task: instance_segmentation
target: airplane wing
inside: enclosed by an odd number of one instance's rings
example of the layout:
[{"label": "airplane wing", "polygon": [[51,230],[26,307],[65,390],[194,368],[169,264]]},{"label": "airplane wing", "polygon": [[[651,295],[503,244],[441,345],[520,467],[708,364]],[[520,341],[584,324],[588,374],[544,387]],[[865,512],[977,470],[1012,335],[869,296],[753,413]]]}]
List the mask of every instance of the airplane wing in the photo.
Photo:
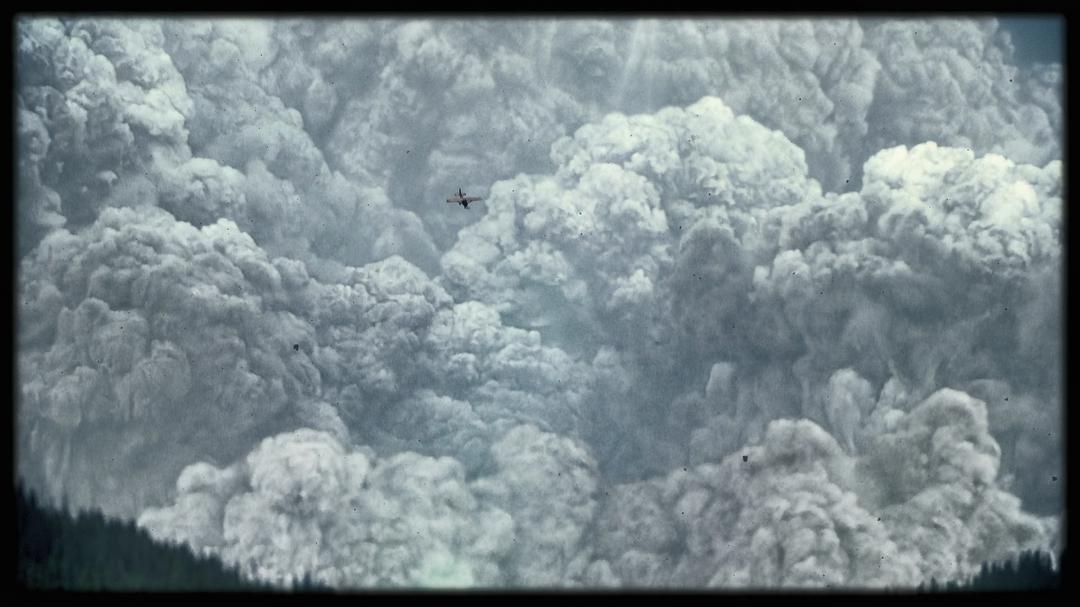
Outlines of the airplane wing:
[{"label": "airplane wing", "polygon": [[446,199],[447,204],[448,203],[457,204],[461,202],[461,199],[455,198],[450,198]]},{"label": "airplane wing", "polygon": [[478,197],[468,197],[464,198],[464,201],[469,202],[473,202],[482,200],[482,198]]}]

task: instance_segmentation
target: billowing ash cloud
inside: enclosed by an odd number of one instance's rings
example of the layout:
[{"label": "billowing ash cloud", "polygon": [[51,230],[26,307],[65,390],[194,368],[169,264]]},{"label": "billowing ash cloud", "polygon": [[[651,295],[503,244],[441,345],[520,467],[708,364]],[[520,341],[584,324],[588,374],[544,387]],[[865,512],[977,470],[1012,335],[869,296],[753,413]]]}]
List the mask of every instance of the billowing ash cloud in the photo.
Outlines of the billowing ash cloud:
[{"label": "billowing ash cloud", "polygon": [[153,149],[171,150],[182,149],[188,136],[184,121],[195,111],[182,78],[160,46],[161,25],[152,21],[95,21],[67,24],[55,19],[20,19],[16,29],[18,92],[17,98],[19,161],[20,252],[26,253],[48,229],[70,222],[80,225],[92,220],[114,186],[130,190],[140,188],[134,177],[148,171],[149,155]]},{"label": "billowing ash cloud", "polygon": [[397,256],[359,268],[340,268],[337,281],[323,283],[309,275],[303,262],[270,257],[229,219],[198,229],[155,207],[104,210],[96,222],[76,235],[61,229],[47,237],[22,264],[20,359],[23,398],[19,418],[20,471],[55,497],[65,491],[73,504],[129,514],[163,498],[172,478],[195,458],[230,461],[267,433],[304,422],[348,442],[350,434],[391,451],[409,448],[437,455],[453,455],[476,470],[490,461],[485,447],[519,422],[574,436],[588,389],[587,369],[560,351],[543,345],[537,333],[502,326],[497,314],[476,303],[453,306],[449,296],[418,269]]},{"label": "billowing ash cloud", "polygon": [[[755,270],[753,300],[784,321],[772,330],[785,336],[800,335],[804,349],[792,369],[803,384],[803,409],[838,407],[836,369],[850,367],[883,394],[891,381],[905,392],[900,409],[942,387],[986,386],[986,381],[1024,395],[1016,399],[981,388],[972,392],[987,399],[994,433],[1006,433],[1011,415],[1028,415],[1033,422],[1021,431],[1029,441],[1038,436],[1044,446],[1022,455],[1011,441],[1004,443],[1008,474],[1024,475],[1022,496],[1043,513],[1055,511],[1062,494],[1053,479],[1061,469],[1060,416],[1060,349],[1050,332],[1060,336],[1059,277],[1060,259],[1061,165],[1055,161],[1041,168],[1017,164],[995,154],[976,158],[969,152],[926,144],[911,149],[895,148],[877,154],[866,164],[861,198],[800,205],[791,213],[779,208],[781,251],[770,266]],[[852,386],[861,405],[848,404],[849,420],[870,413],[865,387]],[[812,388],[828,378],[831,384],[825,392]],[[1046,475],[1023,474],[1020,470],[1050,470]],[[1036,333],[1046,338],[1041,347],[1031,342]]]},{"label": "billowing ash cloud", "polygon": [[[267,438],[246,458],[224,469],[200,462],[185,469],[177,481],[177,500],[170,506],[145,510],[138,523],[160,539],[187,543],[200,550],[218,554],[252,577],[286,585],[308,576],[335,587],[420,586],[440,587],[513,585],[554,586],[601,583],[610,572],[603,564],[589,562],[590,548],[580,545],[595,511],[596,475],[590,456],[570,440],[522,424],[491,446],[495,467],[492,474],[470,483],[462,465],[451,457],[434,458],[407,451],[380,459],[368,449],[348,451],[327,433],[304,429]],[[537,500],[538,493],[551,499]]]},{"label": "billowing ash cloud", "polygon": [[516,540],[507,561],[509,585],[563,587],[602,583],[610,573],[601,565],[590,562],[590,547],[582,542],[594,516],[598,480],[594,463],[586,451],[569,439],[540,431],[530,425],[514,428],[491,448],[498,469],[495,474],[477,481],[477,491],[488,501],[505,509],[515,517]]},{"label": "billowing ash cloud", "polygon": [[476,499],[466,481],[462,466],[450,458],[433,458],[407,452],[381,459],[364,450],[347,451],[327,433],[304,429],[267,438],[242,461],[223,469],[202,463],[186,468],[177,482],[178,499],[174,506],[144,511],[138,523],[162,539],[186,542],[200,549],[215,551],[253,577],[287,585],[309,575],[319,582],[339,587],[418,586],[455,587],[491,585],[499,572],[497,562],[509,552],[514,539],[512,519],[504,511]]},{"label": "billowing ash cloud", "polygon": [[[971,574],[982,563],[1041,546],[1060,550],[1063,473],[1061,359],[1062,67],[1017,68],[1008,37],[993,20],[621,20],[605,21],[72,19],[26,18],[16,22],[19,393],[16,432],[19,475],[52,498],[138,520],[157,537],[216,553],[254,577],[286,585],[306,575],[335,586],[900,587]],[[486,199],[466,212],[440,200],[459,186]]]},{"label": "billowing ash cloud", "polygon": [[[524,176],[493,186],[491,209],[479,223],[462,230],[457,245],[443,257],[444,281],[456,297],[488,300],[514,322],[538,326],[545,336],[605,363],[597,381],[637,383],[608,406],[613,421],[638,442],[676,442],[691,449],[659,462],[658,472],[683,460],[706,461],[759,434],[767,420],[797,414],[827,425],[853,454],[885,386],[904,391],[902,410],[937,388],[996,378],[1030,396],[1025,401],[993,402],[995,430],[1005,430],[999,407],[1041,407],[1035,419],[1054,420],[1060,410],[1056,348],[1035,348],[1029,333],[1058,327],[1059,312],[1048,303],[1060,262],[1060,162],[1037,167],[932,144],[886,150],[867,161],[861,193],[822,194],[818,184],[806,177],[802,152],[783,137],[733,113],[717,99],[707,98],[683,110],[669,108],[655,115],[610,116],[552,147],[561,169],[551,177]],[[1060,469],[1060,443],[1049,441],[1025,460]],[[1036,502],[1061,498],[1050,478],[1042,478],[1023,495]],[[548,318],[564,318],[582,327],[563,336]],[[1033,437],[1053,429],[1042,424],[1019,431]],[[680,395],[690,383],[711,387]]]},{"label": "billowing ash cloud", "polygon": [[[856,179],[861,162],[882,147],[930,140],[1041,164],[1060,155],[1061,66],[1047,65],[1026,74],[1010,64],[1013,49],[994,21],[910,20],[880,23],[851,20],[775,21],[750,20],[501,22],[356,20],[340,21],[177,20],[173,21],[23,20],[19,28],[20,105],[52,124],[95,134],[101,141],[62,138],[41,169],[62,172],[61,202],[85,215],[94,206],[75,199],[85,186],[100,194],[125,165],[133,176],[164,162],[164,172],[201,155],[246,174],[255,160],[285,183],[281,201],[253,201],[251,223],[287,224],[276,215],[292,196],[304,197],[302,220],[315,207],[324,213],[294,239],[323,230],[323,247],[346,238],[326,224],[354,220],[353,231],[380,219],[354,216],[368,205],[334,196],[342,187],[337,172],[388,191],[396,204],[416,209],[454,184],[483,189],[493,180],[552,167],[546,153],[553,140],[614,109],[635,112],[691,103],[704,95],[721,93],[732,108],[784,133],[807,152],[811,174],[832,189]],[[432,254],[421,226],[385,222],[401,231],[398,253],[424,265]],[[425,213],[425,220],[445,247],[462,218],[443,209]],[[25,197],[46,227],[56,200],[47,191]],[[381,196],[362,187],[351,196],[371,202]],[[106,111],[86,112],[89,99],[104,99]],[[399,221],[416,224],[407,213]]]},{"label": "billowing ash cloud", "polygon": [[[95,223],[76,234],[63,230],[51,233],[21,265],[19,365],[24,378],[18,428],[20,471],[55,496],[65,491],[73,504],[133,514],[149,501],[160,500],[177,472],[195,457],[234,458],[293,413],[318,411],[319,372],[309,359],[313,328],[291,308],[289,299],[306,279],[302,264],[282,258],[271,259],[231,221],[224,219],[200,229],[178,221],[161,209],[141,207],[126,209],[106,208]],[[305,352],[293,351],[293,343],[305,343]],[[328,411],[329,424],[341,423]]]},{"label": "billowing ash cloud", "polygon": [[1060,66],[1042,66],[1027,74],[1011,64],[1012,45],[995,20],[960,21],[932,19],[880,22],[866,29],[863,45],[878,58],[882,68],[878,73],[873,102],[867,114],[866,151],[871,152],[894,145],[928,141],[972,149],[981,154],[995,152],[1018,161],[1040,165],[1060,157],[1064,143],[1061,133]]},{"label": "billowing ash cloud", "polygon": [[432,458],[405,451],[380,461],[367,449],[348,452],[328,434],[305,429],[265,439],[247,458],[223,470],[202,462],[188,467],[178,479],[175,504],[145,511],[138,522],[155,536],[219,554],[252,576],[284,585],[308,575],[337,587],[498,585],[531,586],[611,585],[685,587],[896,587],[973,574],[984,561],[1049,544],[1057,522],[1023,513],[1016,498],[998,488],[996,480],[1000,449],[989,434],[985,404],[957,391],[944,388],[893,421],[864,456],[852,457],[823,428],[807,420],[771,422],[761,442],[744,448],[717,463],[702,464],[650,480],[612,486],[600,493],[592,458],[572,442],[527,425],[517,427],[490,448],[497,463],[493,473],[468,483],[463,467],[452,458]]},{"label": "billowing ash cloud", "polygon": [[267,52],[259,43],[270,44],[242,22],[212,23],[182,20],[176,22],[26,19],[17,26],[19,89],[18,99],[21,251],[30,249],[48,229],[66,225],[80,227],[92,221],[104,207],[156,205],[199,227],[227,217],[252,234],[262,246],[301,259],[311,252],[354,264],[399,254],[432,268],[437,255],[422,223],[413,213],[392,208],[381,188],[353,182],[327,166],[321,152],[305,129],[302,114],[258,86],[256,57]]},{"label": "billowing ash cloud", "polygon": [[943,389],[895,420],[891,429],[877,436],[868,455],[852,458],[831,435],[809,420],[771,422],[760,443],[740,450],[717,463],[702,464],[658,478],[617,486],[609,493],[597,526],[599,550],[626,584],[638,586],[723,587],[857,587],[908,586],[928,580],[972,575],[983,562],[1014,551],[1045,546],[1056,529],[1054,519],[1043,520],[1021,511],[1017,499],[996,486],[999,448],[988,432],[985,404],[958,391]]},{"label": "billowing ash cloud", "polygon": [[[169,24],[166,42],[196,99],[216,109],[214,115],[241,117],[252,114],[234,106],[252,90],[261,90],[302,114],[305,129],[336,171],[384,187],[397,204],[420,210],[441,247],[449,246],[468,216],[424,205],[458,186],[483,192],[491,182],[522,172],[550,171],[548,148],[556,139],[612,111],[639,112],[689,104],[708,94],[721,94],[730,107],[784,133],[808,153],[809,172],[832,189],[857,181],[862,161],[884,146],[917,144],[928,139],[1041,164],[1060,154],[1060,70],[1050,65],[1033,74],[1020,74],[1010,63],[1012,51],[994,22],[904,21],[882,25],[851,20],[693,20],[512,22],[363,20],[359,21],[282,21],[251,26]],[[220,139],[223,119],[199,113],[192,138]],[[924,69],[919,62],[928,56],[948,63],[949,69]],[[918,120],[903,108],[919,107]]]}]

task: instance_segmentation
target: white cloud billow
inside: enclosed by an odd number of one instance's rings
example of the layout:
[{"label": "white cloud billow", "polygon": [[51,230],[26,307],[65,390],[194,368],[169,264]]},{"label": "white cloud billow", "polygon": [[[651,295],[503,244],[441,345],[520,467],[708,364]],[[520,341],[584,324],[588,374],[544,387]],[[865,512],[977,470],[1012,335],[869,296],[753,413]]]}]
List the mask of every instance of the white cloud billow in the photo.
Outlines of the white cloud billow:
[{"label": "white cloud billow", "polygon": [[[504,21],[22,18],[16,23],[19,373],[16,439],[19,476],[50,497],[140,520],[155,536],[213,552],[258,578],[286,585],[305,576],[339,587],[428,586],[900,587],[969,575],[983,563],[1037,547],[1060,549],[1064,449],[1061,426],[1062,66],[1015,67],[1011,43],[993,19],[876,20]],[[486,199],[466,212],[440,201],[457,186]]]}]

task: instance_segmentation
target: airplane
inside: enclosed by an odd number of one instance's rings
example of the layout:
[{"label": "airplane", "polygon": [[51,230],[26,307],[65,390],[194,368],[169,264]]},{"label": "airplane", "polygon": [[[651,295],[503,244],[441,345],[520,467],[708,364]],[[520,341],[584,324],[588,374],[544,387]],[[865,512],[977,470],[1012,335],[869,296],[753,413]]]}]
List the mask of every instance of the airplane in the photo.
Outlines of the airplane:
[{"label": "airplane", "polygon": [[450,198],[446,199],[446,203],[460,204],[466,209],[468,209],[468,205],[473,202],[483,200],[479,197],[469,197],[459,188],[458,193]]}]

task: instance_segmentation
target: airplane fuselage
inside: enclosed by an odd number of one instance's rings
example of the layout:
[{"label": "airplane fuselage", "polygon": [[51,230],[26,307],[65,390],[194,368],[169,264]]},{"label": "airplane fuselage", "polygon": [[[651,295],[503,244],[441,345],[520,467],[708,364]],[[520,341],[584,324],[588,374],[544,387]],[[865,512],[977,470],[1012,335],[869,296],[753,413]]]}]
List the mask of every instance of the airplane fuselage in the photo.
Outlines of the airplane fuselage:
[{"label": "airplane fuselage", "polygon": [[481,200],[479,197],[469,197],[460,188],[457,194],[446,200],[447,203],[454,203],[462,206],[467,210],[469,203]]}]

